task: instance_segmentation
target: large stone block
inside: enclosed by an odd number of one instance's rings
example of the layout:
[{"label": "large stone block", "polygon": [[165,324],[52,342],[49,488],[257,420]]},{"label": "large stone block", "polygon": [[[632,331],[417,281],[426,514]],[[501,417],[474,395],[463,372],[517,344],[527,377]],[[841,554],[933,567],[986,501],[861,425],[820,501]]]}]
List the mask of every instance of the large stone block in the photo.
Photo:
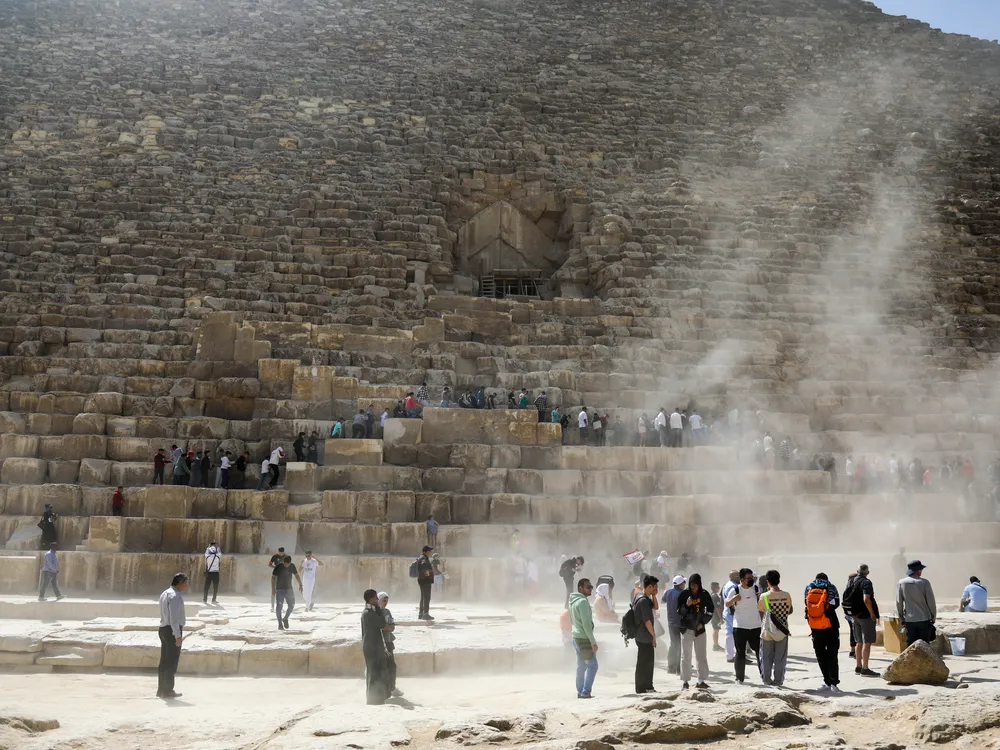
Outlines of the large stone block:
[{"label": "large stone block", "polygon": [[185,638],[178,666],[178,672],[184,674],[224,675],[238,673],[241,653],[247,642],[240,640],[213,640],[196,634]]},{"label": "large stone block", "polygon": [[102,413],[108,415],[121,415],[123,411],[124,398],[123,393],[103,392],[93,394],[87,397],[85,401],[84,410],[88,413]]},{"label": "large stone block", "polygon": [[0,436],[0,458],[6,459],[12,457],[28,457],[32,458],[38,456],[40,438],[34,435],[12,434],[4,434]]},{"label": "large stone block", "polygon": [[162,537],[162,519],[154,518],[147,519],[143,518],[122,518],[122,551],[131,553],[160,552]]},{"label": "large stone block", "polygon": [[107,459],[123,462],[147,462],[151,464],[157,448],[170,446],[161,446],[157,444],[153,448],[153,443],[158,443],[147,438],[123,437],[113,437],[107,439]]},{"label": "large stone block", "polygon": [[158,633],[147,631],[132,631],[111,635],[107,640],[104,651],[104,667],[110,669],[156,669],[159,663],[160,646]]},{"label": "large stone block", "polygon": [[80,435],[104,435],[106,432],[107,418],[106,414],[94,413],[86,413],[82,414],[77,414],[73,419],[73,433]]},{"label": "large stone block", "polygon": [[385,420],[382,439],[386,448],[408,445],[415,445],[421,442],[421,431],[423,423],[423,419],[405,419],[389,418]]},{"label": "large stone block", "polygon": [[288,462],[285,466],[285,488],[290,493],[311,493],[316,491],[316,475],[317,469],[316,465],[310,462],[294,462]]},{"label": "large stone block", "polygon": [[178,419],[177,430],[177,437],[184,439],[206,439],[223,440],[229,438],[229,422],[225,419],[209,417],[194,417]]},{"label": "large stone block", "polygon": [[264,543],[263,522],[238,520],[233,522],[233,530],[232,553],[236,555],[245,555],[258,554],[264,552]]},{"label": "large stone block", "polygon": [[364,658],[361,648],[360,640],[345,637],[332,643],[318,644],[309,649],[308,670],[309,675],[333,677],[348,677],[355,678],[364,674]]},{"label": "large stone block", "polygon": [[489,524],[490,497],[485,495],[452,495],[452,522],[460,524]]},{"label": "large stone block", "polygon": [[413,522],[415,519],[415,509],[416,505],[415,494],[410,491],[391,491],[387,493],[387,512],[386,516],[389,523],[406,522]]},{"label": "large stone block", "polygon": [[187,486],[153,485],[144,488],[138,491],[145,518],[186,518],[190,516],[195,497],[196,489]]},{"label": "large stone block", "polygon": [[422,492],[414,495],[415,501],[415,515],[413,519],[420,523],[426,521],[429,515],[433,515],[438,524],[448,524],[452,522],[451,515],[451,498],[448,493]]},{"label": "large stone block", "polygon": [[45,436],[40,439],[38,456],[50,460],[67,460],[87,458],[93,458],[102,459],[107,458],[107,437],[103,435],[67,435],[63,436]]},{"label": "large stone block", "polygon": [[573,497],[529,496],[532,522],[536,524],[574,524],[578,522],[578,503],[577,498]]},{"label": "large stone block", "polygon": [[506,495],[497,495],[491,498],[490,505],[490,523],[507,524],[526,524],[531,522],[531,507],[529,498],[525,495],[508,494]]},{"label": "large stone block", "polygon": [[266,491],[244,490],[231,490],[227,493],[226,504],[226,512],[230,517],[246,519],[276,521],[285,521],[288,505],[288,492],[276,490]]},{"label": "large stone block", "polygon": [[323,493],[322,508],[323,518],[335,521],[354,521],[357,516],[357,496],[355,492],[347,490],[328,490]]},{"label": "large stone block", "polygon": [[41,516],[46,504],[52,504],[54,511],[60,516],[75,516],[80,514],[82,493],[80,487],[67,484],[63,485],[48,484],[39,486],[12,486],[7,488],[5,511],[8,515]]},{"label": "large stone block", "polygon": [[137,433],[138,419],[134,417],[106,417],[106,434],[110,437],[135,437]]},{"label": "large stone block", "polygon": [[[178,433],[178,420],[172,417],[154,416],[142,416],[136,418],[136,430],[134,434],[138,437],[147,438],[159,441],[169,440],[173,441]],[[169,445],[163,447],[169,448]]]},{"label": "large stone block", "polygon": [[[13,551],[26,550],[39,550],[41,542],[41,532],[33,518],[22,522],[14,529],[5,542],[5,549]],[[13,570],[23,566],[12,561],[16,558],[0,557],[0,586],[5,586],[4,577]],[[26,588],[23,581],[20,587],[14,587],[12,582],[9,587],[1,589],[7,591],[22,591]],[[34,586],[37,579],[37,560],[32,556],[30,559],[34,562],[35,578],[30,584]]]},{"label": "large stone block", "polygon": [[301,644],[293,643],[285,644],[272,642],[270,643],[248,644],[241,650],[239,664],[239,673],[244,675],[267,676],[291,676],[308,674],[308,668],[310,649],[301,648]]},{"label": "large stone block", "polygon": [[195,554],[204,551],[213,541],[218,543],[224,552],[231,548],[232,534],[232,522],[227,520],[207,519],[189,519],[165,518],[162,522],[162,538],[160,550],[167,553],[178,553]]},{"label": "large stone block", "polygon": [[[153,466],[151,461],[146,463],[111,462],[111,475],[109,484],[113,486],[134,487],[143,487],[149,484],[153,478]],[[169,465],[167,469],[168,473],[166,479],[170,482]]]},{"label": "large stone block", "polygon": [[432,492],[456,492],[462,490],[465,480],[465,470],[461,468],[449,468],[440,467],[424,470],[422,484],[425,489]]},{"label": "large stone block", "polygon": [[78,481],[80,465],[80,461],[70,460],[48,460],[47,481],[62,484],[76,484]]},{"label": "large stone block", "polygon": [[[299,524],[299,542],[303,550],[311,550],[317,555],[356,555],[361,553],[361,539],[359,531],[361,527],[352,523],[345,523],[325,521],[321,522],[307,522]],[[385,527],[377,526],[380,530]],[[385,533],[389,533],[387,527]]]},{"label": "large stone block", "polygon": [[466,469],[479,469],[484,470],[491,467],[491,445],[459,444],[452,448],[449,458],[449,466]]},{"label": "large stone block", "polygon": [[368,466],[351,466],[348,470],[348,486],[358,489],[408,490],[417,491],[422,490],[422,472],[416,467]]},{"label": "large stone block", "polygon": [[360,523],[385,523],[387,518],[387,493],[380,491],[361,491],[356,493],[357,513],[356,521]]},{"label": "large stone block", "polygon": [[381,466],[383,462],[382,440],[350,439],[327,439],[325,442],[324,465],[331,466],[343,465],[360,466]]},{"label": "large stone block", "polygon": [[102,552],[123,552],[124,548],[123,518],[111,516],[94,516],[89,519],[89,530],[87,546],[88,550]]},{"label": "large stone block", "polygon": [[19,413],[6,411],[0,412],[0,434],[22,434],[26,432],[27,428],[27,421],[24,415]]}]

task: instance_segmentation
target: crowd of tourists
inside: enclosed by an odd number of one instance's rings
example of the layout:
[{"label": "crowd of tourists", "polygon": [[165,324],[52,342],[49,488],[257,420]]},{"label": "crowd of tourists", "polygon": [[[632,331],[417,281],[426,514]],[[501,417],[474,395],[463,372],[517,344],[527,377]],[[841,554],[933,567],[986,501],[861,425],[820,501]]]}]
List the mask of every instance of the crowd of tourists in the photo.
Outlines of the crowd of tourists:
[{"label": "crowd of tourists", "polygon": [[[794,597],[782,588],[782,575],[775,569],[758,576],[749,567],[732,571],[724,585],[712,581],[706,590],[700,574],[675,575],[661,596],[660,579],[648,572],[636,580],[628,597],[629,605],[622,615],[615,611],[613,576],[603,576],[595,583],[580,575],[586,560],[574,555],[561,563],[558,573],[568,588],[562,627],[577,656],[576,691],[578,698],[591,698],[598,667],[597,622],[620,623],[620,634],[636,644],[635,689],[637,693],[654,692],[654,668],[665,639],[667,674],[680,676],[681,688],[708,688],[708,630],[712,631],[713,650],[725,653],[737,685],[759,678],[761,685],[784,686],[792,615],[799,609]],[[840,693],[839,654],[841,633],[838,611],[843,614],[850,633],[850,657],[854,662],[856,675],[867,677],[879,676],[868,664],[880,614],[868,564],[861,564],[849,578],[842,595],[824,572],[818,572],[799,598],[822,679],[818,693]],[[907,573],[896,585],[895,604],[905,643],[936,640],[937,607],[931,583],[923,577],[924,565],[919,559],[907,563]],[[961,607],[965,611],[986,612],[986,589],[975,575],[962,593]],[[724,633],[724,645],[720,644],[720,633]],[[747,675],[752,662],[752,676]]]}]

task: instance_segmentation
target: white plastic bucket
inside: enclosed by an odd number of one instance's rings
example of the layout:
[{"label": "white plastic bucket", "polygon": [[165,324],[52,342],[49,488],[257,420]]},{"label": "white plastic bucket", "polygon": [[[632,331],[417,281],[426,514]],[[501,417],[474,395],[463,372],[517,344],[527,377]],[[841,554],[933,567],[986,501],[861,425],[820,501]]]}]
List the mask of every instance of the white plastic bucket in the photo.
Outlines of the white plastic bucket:
[{"label": "white plastic bucket", "polygon": [[966,638],[962,637],[950,637],[949,642],[952,656],[965,656],[966,650]]}]

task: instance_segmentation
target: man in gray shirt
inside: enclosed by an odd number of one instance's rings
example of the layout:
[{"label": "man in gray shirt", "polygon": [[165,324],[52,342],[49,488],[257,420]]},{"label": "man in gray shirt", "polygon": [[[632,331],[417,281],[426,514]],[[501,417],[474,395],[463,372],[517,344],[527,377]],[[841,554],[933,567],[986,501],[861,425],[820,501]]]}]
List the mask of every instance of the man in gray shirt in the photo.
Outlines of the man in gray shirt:
[{"label": "man in gray shirt", "polygon": [[167,699],[179,698],[182,694],[174,692],[174,680],[178,665],[183,636],[183,628],[186,621],[182,593],[188,586],[188,577],[178,572],[173,578],[170,586],[160,596],[160,621],[159,634],[161,649],[158,676],[157,697]]},{"label": "man in gray shirt", "polygon": [[48,587],[51,583],[57,601],[63,598],[57,583],[58,565],[57,548],[58,544],[54,542],[49,545],[49,550],[44,553],[43,560],[43,564],[41,576],[41,583],[39,595],[39,601],[46,601],[45,595]]},{"label": "man in gray shirt", "polygon": [[901,622],[905,625],[908,645],[912,645],[918,639],[932,644],[936,637],[934,622],[936,618],[936,602],[930,582],[921,576],[925,567],[919,559],[908,563],[908,576],[900,580],[897,586],[897,612]]}]

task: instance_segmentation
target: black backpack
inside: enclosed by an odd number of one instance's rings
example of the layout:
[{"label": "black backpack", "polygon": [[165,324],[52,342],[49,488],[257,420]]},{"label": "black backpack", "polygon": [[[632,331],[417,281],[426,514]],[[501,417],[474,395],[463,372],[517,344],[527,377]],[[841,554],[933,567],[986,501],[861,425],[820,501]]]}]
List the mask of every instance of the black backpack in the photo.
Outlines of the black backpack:
[{"label": "black backpack", "polygon": [[855,616],[855,613],[866,609],[863,597],[859,583],[861,579],[855,579],[852,583],[848,585],[843,594],[841,603],[843,612],[849,616]]},{"label": "black backpack", "polygon": [[630,640],[635,640],[638,629],[638,624],[634,610],[634,605],[630,605],[628,611],[624,614],[622,618],[620,631],[627,647]]}]

